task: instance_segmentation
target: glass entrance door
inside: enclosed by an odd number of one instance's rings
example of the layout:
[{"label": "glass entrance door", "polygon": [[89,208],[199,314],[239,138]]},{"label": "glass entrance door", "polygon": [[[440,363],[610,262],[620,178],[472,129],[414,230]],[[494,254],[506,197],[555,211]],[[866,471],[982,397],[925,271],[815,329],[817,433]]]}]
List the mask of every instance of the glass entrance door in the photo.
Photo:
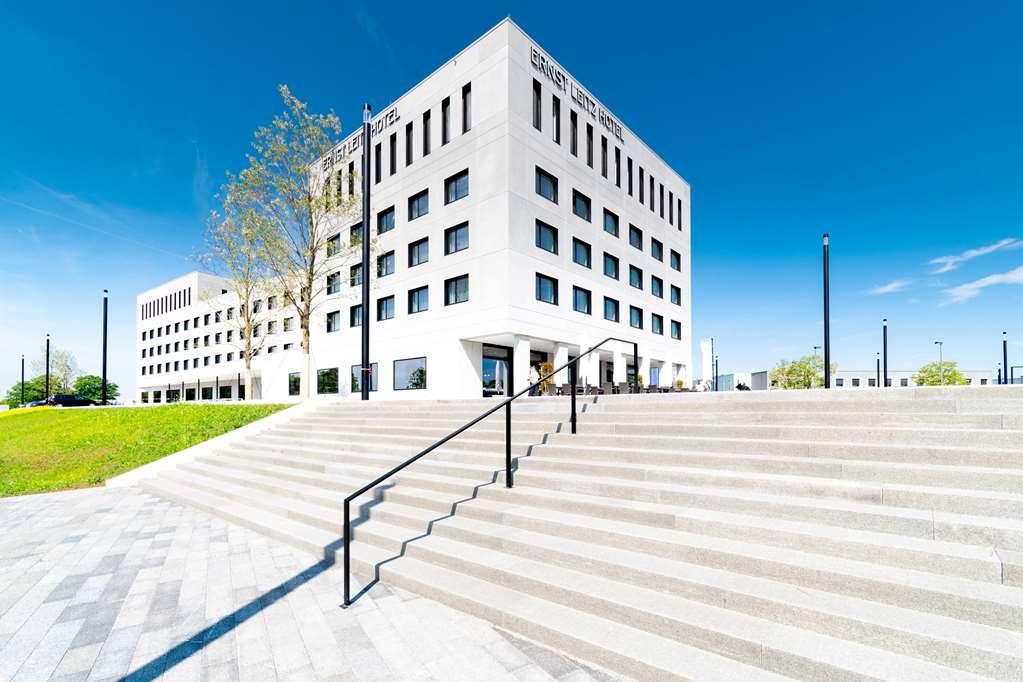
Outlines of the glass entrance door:
[{"label": "glass entrance door", "polygon": [[482,393],[485,397],[510,395],[512,383],[512,348],[500,346],[483,345],[482,372]]}]

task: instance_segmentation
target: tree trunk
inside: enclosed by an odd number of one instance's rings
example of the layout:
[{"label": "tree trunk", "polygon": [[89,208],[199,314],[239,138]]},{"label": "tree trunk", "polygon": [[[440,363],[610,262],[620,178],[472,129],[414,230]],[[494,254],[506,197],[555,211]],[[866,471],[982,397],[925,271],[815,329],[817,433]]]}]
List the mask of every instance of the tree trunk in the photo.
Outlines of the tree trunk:
[{"label": "tree trunk", "polygon": [[245,391],[246,400],[251,400],[255,399],[252,390],[252,378],[253,380],[251,365],[251,357],[246,357],[246,364],[244,373]]},{"label": "tree trunk", "polygon": [[303,399],[308,399],[311,394],[311,367],[310,344],[310,338],[308,321],[302,327],[302,339],[303,361],[302,377],[300,384],[300,394]]}]

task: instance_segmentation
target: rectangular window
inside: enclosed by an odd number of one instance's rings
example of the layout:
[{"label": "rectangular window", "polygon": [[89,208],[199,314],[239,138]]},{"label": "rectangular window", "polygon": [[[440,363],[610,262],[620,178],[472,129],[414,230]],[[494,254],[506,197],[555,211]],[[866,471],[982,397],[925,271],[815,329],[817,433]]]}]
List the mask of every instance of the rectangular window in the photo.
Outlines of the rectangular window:
[{"label": "rectangular window", "polygon": [[377,299],[377,320],[380,321],[393,319],[395,315],[395,299],[393,295]]},{"label": "rectangular window", "polygon": [[413,134],[413,122],[406,123],[405,132],[405,163],[406,167],[410,166],[413,162],[414,137]]},{"label": "rectangular window", "polygon": [[535,295],[537,300],[554,305],[558,305],[558,281],[548,276],[537,273],[536,276]]},{"label": "rectangular window", "polygon": [[670,303],[681,306],[681,289],[675,285],[670,285]]},{"label": "rectangular window", "polygon": [[558,254],[558,233],[557,229],[537,219],[535,231],[535,243],[537,247],[554,254]]},{"label": "rectangular window", "polygon": [[389,164],[389,175],[394,175],[397,170],[397,133],[392,133],[389,137],[389,156],[388,160]]},{"label": "rectangular window", "polygon": [[629,196],[633,196],[633,162],[630,156],[627,159],[627,192]]},{"label": "rectangular window", "polygon": [[410,221],[427,214],[429,211],[429,196],[428,189],[425,189],[420,192],[412,196],[408,200],[408,219]]},{"label": "rectangular window", "polygon": [[350,285],[353,287],[362,285],[362,268],[361,263],[350,266]]},{"label": "rectangular window", "polygon": [[362,322],[362,308],[361,304],[357,304],[350,307],[350,327],[354,327],[361,326]]},{"label": "rectangular window", "polygon": [[382,147],[381,143],[377,143],[374,148],[374,177],[375,183],[379,183],[382,178]]},{"label": "rectangular window", "polygon": [[673,320],[670,323],[670,328],[671,338],[675,340],[681,340],[681,322]]},{"label": "rectangular window", "polygon": [[620,188],[621,186],[621,149],[616,146],[614,154],[615,172],[615,185]]},{"label": "rectangular window", "polygon": [[317,370],[317,394],[334,394],[338,393],[338,369],[335,368]]},{"label": "rectangular window", "polygon": [[408,291],[408,313],[411,314],[422,312],[428,310],[429,305],[428,286],[425,286],[414,289]]},{"label": "rectangular window", "polygon": [[394,229],[395,225],[395,210],[394,205],[377,213],[377,226],[378,234],[383,234]]},{"label": "rectangular window", "polygon": [[658,184],[659,192],[658,202],[659,210],[659,216],[662,220],[665,216],[664,209],[664,185],[661,183]]},{"label": "rectangular window", "polygon": [[573,238],[573,260],[575,263],[587,268],[591,268],[591,246],[587,243],[577,238]]},{"label": "rectangular window", "polygon": [[619,302],[615,299],[604,296],[604,319],[613,322],[619,322]]},{"label": "rectangular window", "polygon": [[591,203],[589,198],[576,190],[573,190],[573,211],[575,215],[587,221],[591,221]]},{"label": "rectangular window", "polygon": [[592,124],[586,123],[586,161],[588,166],[592,168],[594,163],[593,134],[593,128]]},{"label": "rectangular window", "polygon": [[340,252],[340,234],[336,234],[328,238],[326,245],[326,254],[328,258],[336,255]]},{"label": "rectangular window", "polygon": [[378,277],[383,277],[394,273],[395,267],[395,251],[390,251],[377,257],[377,267]]},{"label": "rectangular window", "polygon": [[450,140],[450,97],[446,97],[442,100],[441,107],[441,140],[442,146],[447,144]]},{"label": "rectangular window", "polygon": [[670,250],[670,267],[677,271],[681,271],[681,254],[674,250]]},{"label": "rectangular window", "polygon": [[630,224],[629,229],[629,242],[631,246],[642,251],[643,249],[643,233],[641,229],[635,226]]},{"label": "rectangular window", "polygon": [[446,229],[444,234],[445,238],[445,255],[449,255],[468,248],[469,243],[468,222]]},{"label": "rectangular window", "polygon": [[538,167],[535,170],[536,175],[535,188],[536,193],[554,203],[558,203],[558,181],[555,177]]},{"label": "rectangular window", "polygon": [[361,245],[362,239],[362,225],[361,223],[354,225],[350,229],[350,237],[349,241],[351,246],[356,246]]},{"label": "rectangular window", "polygon": [[611,254],[604,253],[603,260],[603,267],[604,275],[613,279],[618,280],[619,278],[619,259]]},{"label": "rectangular window", "polygon": [[351,161],[348,165],[348,171],[347,175],[348,185],[348,193],[349,197],[354,196],[355,192],[355,162]]},{"label": "rectangular window", "polygon": [[619,235],[619,219],[617,215],[606,209],[604,209],[604,231],[616,237]]},{"label": "rectangular window", "polygon": [[428,238],[423,238],[408,245],[408,267],[413,267],[428,262],[429,258],[429,251]]},{"label": "rectangular window", "polygon": [[659,298],[663,298],[663,280],[660,278],[655,276],[651,276],[651,292],[654,296]]},{"label": "rectangular window", "polygon": [[655,198],[654,194],[654,190],[655,182],[652,173],[649,177],[649,207],[652,213],[654,210]]},{"label": "rectangular window", "polygon": [[574,311],[586,314],[591,314],[591,292],[577,286],[573,286],[573,309]]},{"label": "rectangular window", "polygon": [[[360,377],[362,373],[362,365],[351,365],[351,392],[354,394],[361,393],[361,388]],[[369,372],[370,376],[369,391],[377,391],[377,386],[378,368],[377,363],[371,363]]]},{"label": "rectangular window", "polygon": [[669,190],[668,205],[668,209],[669,213],[668,220],[669,224],[674,224],[674,204],[675,204],[673,192]]},{"label": "rectangular window", "polygon": [[326,325],[328,333],[336,332],[340,330],[340,311],[332,311],[327,313],[326,318]]},{"label": "rectangular window", "polygon": [[427,388],[427,366],[425,357],[395,360],[393,364],[393,390],[415,390]]},{"label": "rectangular window", "polygon": [[639,167],[638,176],[638,181],[639,201],[641,204],[644,203],[644,169],[641,167]]},{"label": "rectangular window", "polygon": [[633,265],[629,265],[629,276],[630,286],[643,290],[643,270]]},{"label": "rectangular window", "polygon": [[542,130],[542,94],[540,82],[534,79],[532,85],[532,105],[533,127],[538,130]]},{"label": "rectangular window", "polygon": [[288,332],[293,330],[294,318],[292,317],[288,317],[283,320],[283,331]]},{"label": "rectangular window", "polygon": [[471,94],[471,83],[466,83],[462,89],[462,134],[466,133],[471,129],[472,121]]},{"label": "rectangular window", "polygon": [[431,111],[428,110],[423,113],[422,124],[423,131],[422,148],[422,156],[425,157],[430,154],[431,148]]},{"label": "rectangular window", "polygon": [[552,117],[553,139],[556,144],[561,144],[561,134],[560,130],[561,124],[561,112],[560,99],[556,96],[552,94]]},{"label": "rectangular window", "polygon": [[601,173],[604,178],[608,178],[608,145],[607,138],[602,135],[601,138]]},{"label": "rectangular window", "polygon": [[467,196],[469,192],[469,171],[466,169],[450,177],[445,180],[445,203],[449,204]]},{"label": "rectangular window", "polygon": [[663,261],[663,243],[658,240],[654,238],[651,238],[651,253],[652,257],[659,261]]},{"label": "rectangular window", "polygon": [[469,289],[469,279],[468,274],[445,280],[445,305],[452,305],[468,301]]},{"label": "rectangular window", "polygon": [[634,306],[630,306],[630,326],[637,329],[643,329],[643,310]]},{"label": "rectangular window", "polygon": [[577,113],[573,110],[570,109],[570,153],[574,156],[578,156],[578,122]]}]

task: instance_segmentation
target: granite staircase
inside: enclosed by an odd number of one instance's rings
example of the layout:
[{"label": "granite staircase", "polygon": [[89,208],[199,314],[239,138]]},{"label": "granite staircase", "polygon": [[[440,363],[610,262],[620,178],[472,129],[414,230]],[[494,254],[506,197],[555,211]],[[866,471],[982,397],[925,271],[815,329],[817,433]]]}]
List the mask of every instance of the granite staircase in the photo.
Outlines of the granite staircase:
[{"label": "granite staircase", "polygon": [[[601,396],[581,398],[577,435],[569,434],[566,398],[523,398],[514,403],[515,488],[504,487],[504,416],[499,412],[357,501],[350,559],[361,586],[382,580],[447,604],[624,676],[641,679],[902,679],[906,680],[1023,679],[1023,390],[1012,387]],[[350,493],[493,405],[487,400],[323,403],[248,438],[142,482],[150,492],[196,506],[329,558],[340,551],[340,501]]]}]

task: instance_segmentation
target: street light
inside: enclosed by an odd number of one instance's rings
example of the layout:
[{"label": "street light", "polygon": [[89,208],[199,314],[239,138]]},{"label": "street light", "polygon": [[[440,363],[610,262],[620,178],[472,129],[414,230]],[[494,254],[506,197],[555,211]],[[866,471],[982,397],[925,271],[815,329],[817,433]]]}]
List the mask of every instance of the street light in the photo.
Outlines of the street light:
[{"label": "street light", "polygon": [[372,379],[369,352],[370,337],[369,330],[371,315],[369,310],[370,302],[370,203],[371,182],[370,178],[371,162],[370,158],[371,136],[371,108],[368,102],[364,104],[363,116],[362,201],[362,242],[361,323],[361,374],[360,378],[361,400],[365,401],[369,400],[369,392]]},{"label": "street light", "polygon": [[1008,384],[1009,378],[1008,380],[1009,366],[1007,356],[1007,341],[1006,332],[1002,331],[1002,340],[1003,360],[1002,367],[1005,368],[1002,375],[1002,382]]},{"label": "street light", "polygon": [[50,336],[48,333],[46,336],[45,365],[45,389],[44,400],[48,400],[50,393]]},{"label": "street light", "polygon": [[21,399],[20,403],[23,407],[25,404],[25,368],[24,353],[21,356]]},{"label": "street light", "polygon": [[108,319],[108,290],[103,289],[103,313],[102,346],[102,366],[101,389],[101,404],[107,405],[108,392],[107,387],[107,351],[108,345],[107,341]]},{"label": "street light", "polygon": [[943,342],[939,340],[940,341],[934,341],[934,344],[938,346],[939,354],[939,369],[940,385],[943,386],[944,385],[943,374],[943,357],[942,352]]},{"label": "street light", "polygon": [[876,352],[876,382],[880,387],[881,371],[881,367],[880,352]]},{"label": "street light", "polygon": [[718,357],[714,356],[713,362],[714,370],[714,390],[715,392],[719,390],[718,377],[719,379],[719,370]]},{"label": "street light", "polygon": [[887,387],[888,381],[888,335],[887,318],[883,318],[883,378],[884,382],[882,386]]},{"label": "street light", "polygon": [[829,295],[829,238],[828,233],[823,233],[823,278],[824,308],[823,312],[824,322],[824,388],[829,389],[831,384],[830,369],[830,328]]}]

